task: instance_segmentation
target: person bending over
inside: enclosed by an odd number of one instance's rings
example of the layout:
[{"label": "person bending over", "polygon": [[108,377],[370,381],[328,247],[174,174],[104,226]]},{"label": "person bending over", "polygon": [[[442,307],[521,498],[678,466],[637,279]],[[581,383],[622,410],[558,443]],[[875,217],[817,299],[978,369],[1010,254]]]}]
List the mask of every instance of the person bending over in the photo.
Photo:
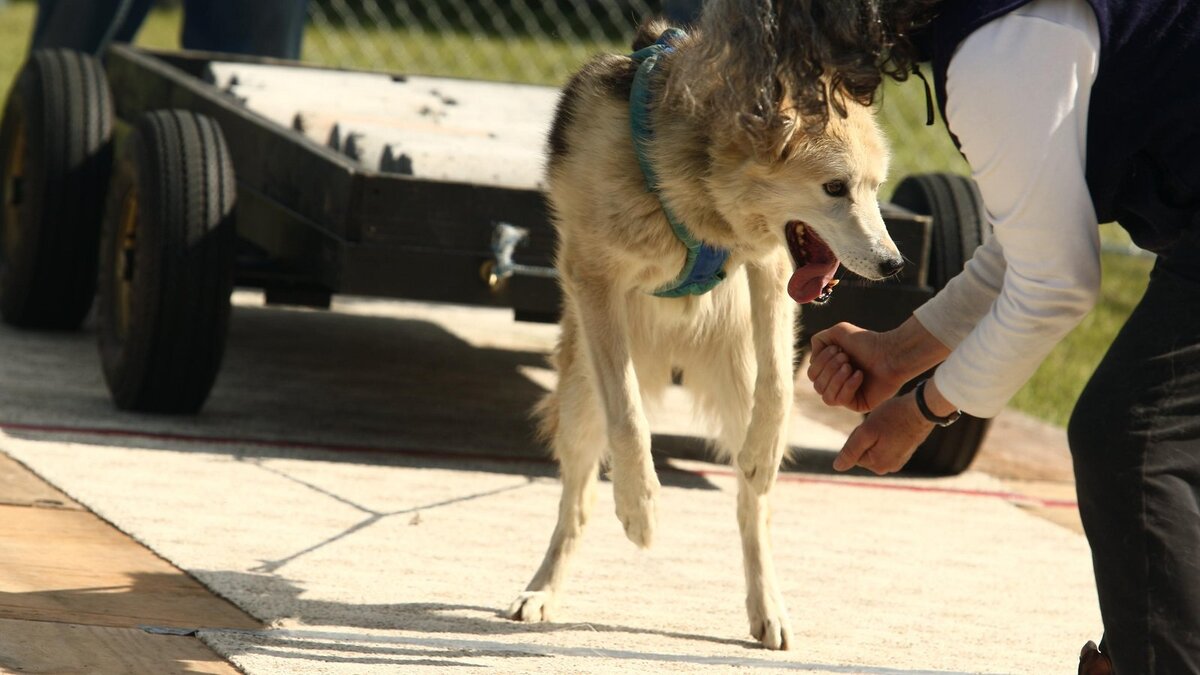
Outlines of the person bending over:
[{"label": "person bending over", "polygon": [[[800,3],[795,10],[825,17],[857,11],[861,26],[885,26],[874,45],[829,38],[831,64],[910,50],[931,63],[938,105],[980,189],[993,231],[959,275],[894,331],[871,332],[843,323],[814,335],[808,375],[826,403],[870,414],[848,439],[833,464],[838,471],[860,466],[883,475],[900,469],[937,423],[948,423],[961,411],[984,418],[996,415],[1054,347],[1094,307],[1101,284],[1099,222],[1119,221],[1137,245],[1158,255],[1147,291],[1096,370],[1076,405],[1068,429],[1082,520],[1090,546],[1105,632],[1101,646],[1085,645],[1081,673],[1200,673],[1200,3],[1183,0],[982,0],[923,3],[868,0]],[[912,31],[895,30],[897,13],[921,3],[933,18]],[[936,365],[936,373],[917,392],[895,395],[903,384]]]}]

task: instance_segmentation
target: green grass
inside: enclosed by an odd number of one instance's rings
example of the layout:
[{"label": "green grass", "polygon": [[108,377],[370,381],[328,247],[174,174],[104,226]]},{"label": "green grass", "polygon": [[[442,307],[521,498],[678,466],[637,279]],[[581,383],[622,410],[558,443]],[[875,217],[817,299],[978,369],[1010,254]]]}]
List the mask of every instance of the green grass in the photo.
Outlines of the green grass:
[{"label": "green grass", "polygon": [[916,173],[947,172],[969,175],[969,167],[953,143],[939,115],[934,125],[926,126],[926,103],[924,86],[917,78],[911,78],[902,84],[886,80],[880,96],[880,119],[891,149],[891,161],[889,181],[881,188],[881,199],[889,199],[895,187],[903,177]]},{"label": "green grass", "polygon": [[418,27],[399,27],[390,29],[364,28],[333,30],[329,28],[319,29],[311,25],[306,32],[302,59],[309,61],[349,68],[519,82],[558,86],[589,57],[597,53],[626,51],[624,45],[610,41],[558,41],[542,37],[515,35],[503,40],[482,38],[464,33],[426,31]]},{"label": "green grass", "polygon": [[[306,33],[304,59],[345,67],[491,79],[517,79],[532,83],[556,85],[592,53],[625,50],[625,44],[616,42],[560,42],[543,38],[513,37],[506,43],[459,33],[433,33],[410,27],[392,30],[311,28]],[[1144,290],[1151,260],[1105,253],[1102,297],[1098,306],[1055,350],[1013,401],[1012,406],[1055,424],[1064,424],[1083,385]],[[884,90],[883,121],[893,147],[892,186],[909,173],[929,171],[967,171],[941,126],[924,127],[924,91],[917,80],[900,85],[890,85]],[[35,12],[33,0],[17,0],[0,9],[0,91],[7,92],[24,56]],[[138,44],[160,48],[177,47],[180,17],[178,10],[153,12],[138,37]],[[1105,240],[1122,241],[1123,234],[1112,225],[1103,229]]]},{"label": "green grass", "polygon": [[[0,9],[0,91],[7,92],[25,57],[36,13],[36,3],[32,0],[13,0]],[[177,10],[151,12],[138,37],[137,43],[148,47],[161,48],[177,47],[181,13]]]},{"label": "green grass", "polygon": [[0,10],[0,91],[8,92],[12,81],[25,56],[36,6],[31,2],[9,3],[9,4]]}]

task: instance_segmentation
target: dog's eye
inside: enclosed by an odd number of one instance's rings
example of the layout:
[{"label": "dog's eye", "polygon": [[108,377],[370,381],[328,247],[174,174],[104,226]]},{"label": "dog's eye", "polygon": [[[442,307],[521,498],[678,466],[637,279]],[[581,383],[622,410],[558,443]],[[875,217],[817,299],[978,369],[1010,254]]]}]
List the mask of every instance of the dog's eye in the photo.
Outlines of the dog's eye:
[{"label": "dog's eye", "polygon": [[824,191],[830,196],[835,197],[844,197],[847,193],[847,188],[845,182],[840,180],[826,182],[823,186]]}]

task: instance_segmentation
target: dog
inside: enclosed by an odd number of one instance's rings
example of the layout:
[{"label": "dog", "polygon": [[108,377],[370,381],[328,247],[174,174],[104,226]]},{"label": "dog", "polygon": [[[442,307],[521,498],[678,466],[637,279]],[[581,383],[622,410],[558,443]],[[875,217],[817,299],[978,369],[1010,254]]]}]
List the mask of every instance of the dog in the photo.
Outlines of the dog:
[{"label": "dog", "polygon": [[[766,110],[756,89],[726,57],[764,47],[743,43],[741,0],[710,0],[699,27],[683,35],[656,21],[641,26],[633,47],[637,54],[659,41],[655,80],[644,91],[652,137],[637,141],[631,132],[630,96],[637,88],[638,58],[606,54],[589,61],[565,86],[550,135],[546,186],[558,239],[556,261],[563,298],[560,335],[553,359],[559,384],[535,409],[540,431],[559,463],[562,491],[557,524],[541,567],[507,611],[509,619],[551,621],[571,560],[594,502],[599,464],[607,461],[617,515],[629,540],[644,548],[654,540],[659,489],[643,402],[670,386],[676,370],[718,432],[713,440],[717,453],[735,464],[738,484],[737,513],[743,547],[750,633],[768,649],[787,649],[793,637],[775,575],[768,529],[770,492],[786,452],[793,383],[798,304],[827,300],[839,265],[874,281],[896,273],[903,263],[880,214],[876,194],[887,173],[888,150],[870,107],[847,101],[816,130],[803,122],[800,103],[783,87],[768,93]],[[690,254],[672,219],[705,245],[724,252],[723,277],[706,293],[673,295],[662,290],[678,280]],[[779,56],[767,53],[766,76],[775,83]],[[722,108],[748,108],[732,100],[750,101],[748,114],[722,113]],[[639,141],[653,181],[639,164]]]}]

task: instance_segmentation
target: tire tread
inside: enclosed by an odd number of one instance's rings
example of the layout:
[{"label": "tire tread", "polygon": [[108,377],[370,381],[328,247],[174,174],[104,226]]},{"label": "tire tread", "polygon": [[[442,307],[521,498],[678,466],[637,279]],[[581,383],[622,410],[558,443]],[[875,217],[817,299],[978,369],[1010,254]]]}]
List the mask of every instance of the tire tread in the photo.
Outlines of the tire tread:
[{"label": "tire tread", "polygon": [[[141,202],[148,210],[140,216],[138,228],[138,268],[131,333],[124,345],[107,326],[112,261],[106,258],[102,285],[101,350],[110,389],[118,407],[149,412],[193,413],[203,405],[215,381],[222,357],[230,312],[234,239],[232,216],[234,208],[233,169],[223,136],[214,120],[189,111],[169,110],[146,113],[134,133],[126,161],[134,162]],[[116,235],[106,231],[105,256]],[[116,217],[110,208],[110,221]]]},{"label": "tire tread", "polygon": [[[6,115],[19,109],[24,121],[29,154],[26,170],[29,206],[18,226],[20,234],[17,250],[4,251],[3,282],[0,286],[0,314],[9,324],[25,327],[69,329],[78,328],[90,309],[95,292],[98,239],[105,195],[111,170],[112,102],[103,68],[94,57],[67,50],[55,49],[34,51],[26,63],[11,94]],[[15,140],[0,137],[0,145]]]}]

